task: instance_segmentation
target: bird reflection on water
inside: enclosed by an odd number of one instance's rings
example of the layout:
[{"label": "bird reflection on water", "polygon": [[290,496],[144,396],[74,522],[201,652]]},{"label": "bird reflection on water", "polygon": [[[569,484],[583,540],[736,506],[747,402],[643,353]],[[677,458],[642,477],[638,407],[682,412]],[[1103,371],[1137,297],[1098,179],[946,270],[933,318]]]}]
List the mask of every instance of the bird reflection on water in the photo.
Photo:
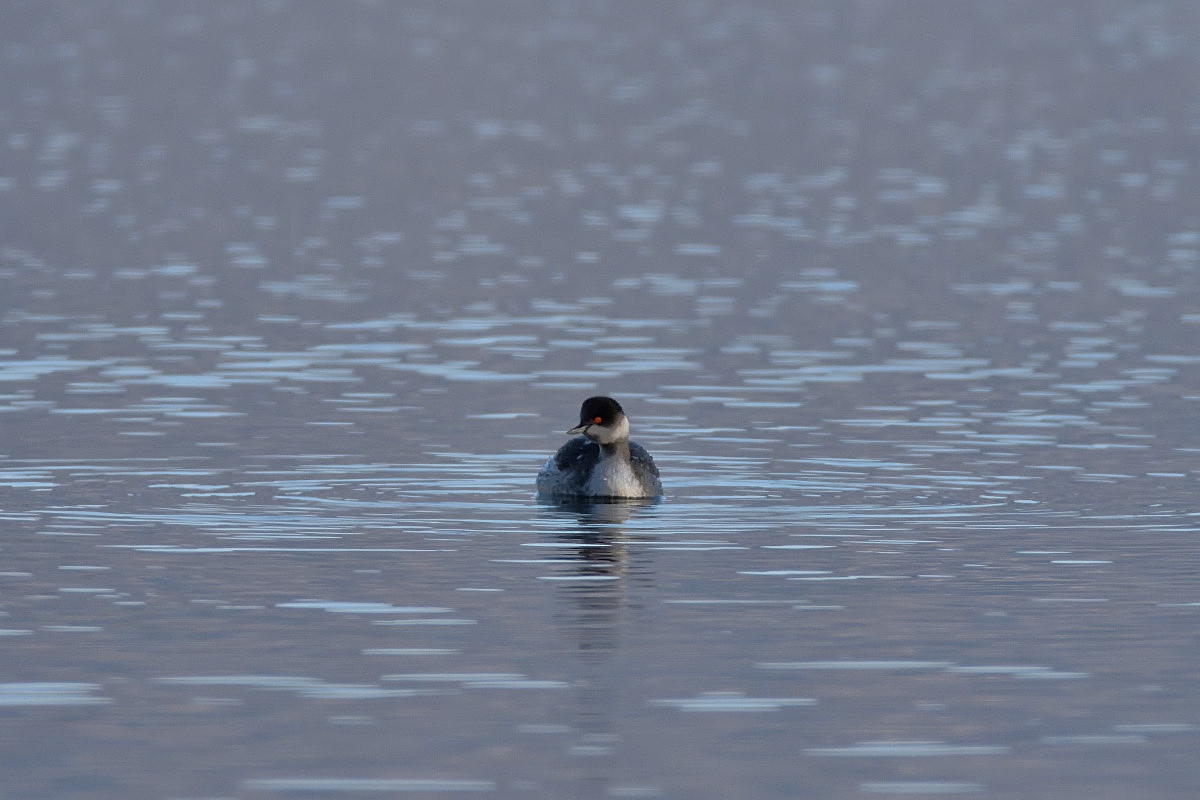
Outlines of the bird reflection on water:
[{"label": "bird reflection on water", "polygon": [[[555,616],[564,629],[564,638],[572,642],[579,659],[573,685],[575,690],[574,721],[577,737],[573,752],[601,755],[610,753],[619,739],[612,709],[618,708],[625,678],[615,666],[622,644],[622,633],[629,624],[630,618],[646,608],[636,595],[652,585],[654,574],[645,561],[650,551],[628,547],[640,537],[630,536],[625,524],[652,510],[659,500],[652,498],[573,498],[555,502],[541,501],[541,513],[561,550],[564,573],[548,577],[557,583],[554,601]],[[577,777],[581,787],[600,797],[612,781],[601,759],[587,759],[587,769]]]},{"label": "bird reflection on water", "polygon": [[577,544],[576,558],[579,578],[588,575],[598,578],[606,575],[615,577],[625,572],[627,549],[625,523],[648,508],[658,504],[658,498],[572,498],[556,501],[542,501],[545,516],[566,522],[574,519],[576,526],[555,526],[554,534],[560,542]]}]

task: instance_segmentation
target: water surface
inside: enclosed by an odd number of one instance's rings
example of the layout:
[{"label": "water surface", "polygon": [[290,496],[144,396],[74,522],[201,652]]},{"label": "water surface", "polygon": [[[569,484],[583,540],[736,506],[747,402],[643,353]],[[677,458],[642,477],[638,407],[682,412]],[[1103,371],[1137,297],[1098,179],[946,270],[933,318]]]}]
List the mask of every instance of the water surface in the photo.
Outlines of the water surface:
[{"label": "water surface", "polygon": [[[751,798],[915,796],[1192,798],[1197,781],[1197,438],[1200,212],[1196,194],[1200,21],[1190,3],[942,4],[851,3],[642,6],[556,2],[453,8],[441,4],[143,3],[114,1],[14,8],[0,33],[0,283],[0,763],[11,798],[230,798],[404,796]],[[617,395],[662,471],[667,496],[657,504],[550,505],[533,498],[533,478],[588,394]]]}]

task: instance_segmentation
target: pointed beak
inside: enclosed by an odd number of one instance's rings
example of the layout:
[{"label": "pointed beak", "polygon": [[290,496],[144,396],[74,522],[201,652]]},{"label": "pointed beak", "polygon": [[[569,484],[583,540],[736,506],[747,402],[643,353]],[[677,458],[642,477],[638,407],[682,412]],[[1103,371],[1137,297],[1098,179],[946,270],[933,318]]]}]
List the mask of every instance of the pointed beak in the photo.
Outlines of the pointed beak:
[{"label": "pointed beak", "polygon": [[565,432],[569,435],[574,434],[585,434],[587,430],[592,424],[588,422],[583,422]]}]

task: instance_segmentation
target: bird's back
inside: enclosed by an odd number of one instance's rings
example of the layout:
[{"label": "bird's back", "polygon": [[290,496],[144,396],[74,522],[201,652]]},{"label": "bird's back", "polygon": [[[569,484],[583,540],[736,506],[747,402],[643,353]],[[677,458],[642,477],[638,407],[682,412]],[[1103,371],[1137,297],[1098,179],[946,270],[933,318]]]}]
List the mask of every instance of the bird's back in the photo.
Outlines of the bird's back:
[{"label": "bird's back", "polygon": [[657,467],[652,457],[645,448],[635,442],[629,441],[630,460],[634,473],[645,488],[647,496],[662,494],[662,488]]},{"label": "bird's back", "polygon": [[538,493],[545,494],[580,495],[585,493],[585,487],[600,456],[600,446],[584,437],[580,436],[568,441],[546,462],[539,473],[537,482]]},{"label": "bird's back", "polygon": [[653,497],[662,493],[658,470],[649,452],[635,442],[628,442],[628,460],[612,452],[606,457],[600,445],[584,437],[578,437],[565,443],[545,464],[539,473],[537,483],[538,493],[545,495],[610,497]]}]

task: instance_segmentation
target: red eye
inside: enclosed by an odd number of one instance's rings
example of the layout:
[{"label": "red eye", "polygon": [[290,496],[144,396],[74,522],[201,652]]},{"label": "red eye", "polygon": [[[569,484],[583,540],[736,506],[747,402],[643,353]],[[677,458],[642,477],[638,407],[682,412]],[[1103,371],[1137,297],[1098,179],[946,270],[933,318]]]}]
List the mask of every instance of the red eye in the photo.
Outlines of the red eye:
[{"label": "red eye", "polygon": [[603,418],[599,416],[595,416],[593,420],[594,424],[601,424],[603,420]]}]

